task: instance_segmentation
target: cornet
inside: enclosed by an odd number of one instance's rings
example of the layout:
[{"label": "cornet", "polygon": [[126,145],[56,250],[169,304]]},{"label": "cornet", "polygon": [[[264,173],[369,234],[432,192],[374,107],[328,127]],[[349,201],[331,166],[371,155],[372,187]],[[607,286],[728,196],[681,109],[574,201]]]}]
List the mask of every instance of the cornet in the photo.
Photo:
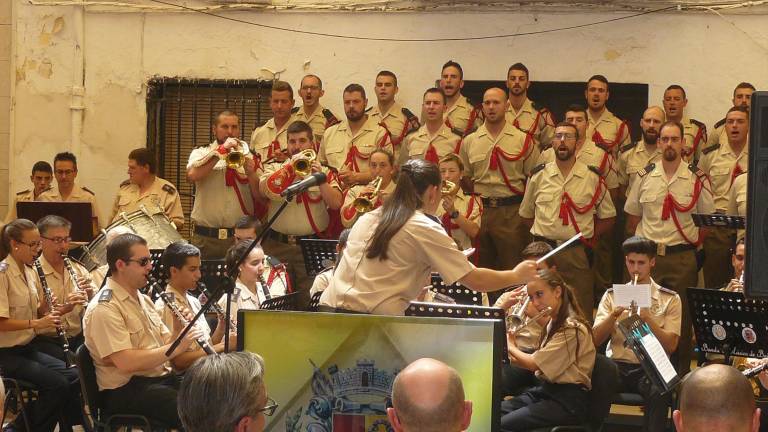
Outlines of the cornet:
[{"label": "cornet", "polygon": [[[227,168],[232,169],[238,170],[243,167],[245,160],[245,155],[241,150],[237,150],[231,149],[224,157],[227,167]],[[238,139],[234,138],[242,148],[243,146],[243,142]]]},{"label": "cornet", "polygon": [[447,180],[443,180],[441,186],[441,194],[443,197],[448,196],[456,195],[460,187],[459,183],[455,183]]},{"label": "cornet", "polygon": [[[516,315],[509,315],[507,318],[507,330],[513,333],[517,333],[532,323],[537,321],[543,317],[548,315],[552,312],[552,308],[548,306],[533,317],[524,322],[515,320],[520,317]],[[524,311],[524,307],[522,310]]]},{"label": "cornet", "polygon": [[317,156],[316,152],[311,149],[305,149],[296,155],[292,161],[293,168],[296,173],[302,176],[308,176],[311,172],[312,163],[316,160]]},{"label": "cornet", "polygon": [[378,176],[368,185],[374,187],[374,191],[370,194],[363,194],[355,199],[352,204],[355,209],[358,213],[367,213],[375,208],[375,199],[381,187],[382,181],[383,183],[382,177]]}]

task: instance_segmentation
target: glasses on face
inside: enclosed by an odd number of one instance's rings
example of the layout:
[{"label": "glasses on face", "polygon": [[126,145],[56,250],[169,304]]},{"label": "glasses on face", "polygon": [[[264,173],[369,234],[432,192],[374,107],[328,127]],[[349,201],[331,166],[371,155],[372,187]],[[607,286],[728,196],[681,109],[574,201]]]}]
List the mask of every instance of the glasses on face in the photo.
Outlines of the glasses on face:
[{"label": "glasses on face", "polygon": [[262,408],[255,411],[257,412],[261,412],[265,415],[268,416],[272,416],[279,405],[271,398],[267,398],[267,404]]},{"label": "glasses on face", "polygon": [[660,141],[663,143],[674,143],[674,144],[682,142],[680,137],[660,137],[659,140]]},{"label": "glasses on face", "polygon": [[129,259],[126,261],[130,262],[134,262],[138,264],[143,267],[147,266],[151,261],[151,257],[143,257],[139,259]]},{"label": "glasses on face", "polygon": [[68,170],[56,170],[55,173],[58,176],[69,176],[73,174],[74,174],[75,171],[71,169],[66,169]]},{"label": "glasses on face", "polygon": [[70,242],[71,241],[71,237],[55,237],[51,238],[47,237],[42,237],[42,238],[53,242],[57,244],[61,244]]},{"label": "glasses on face", "polygon": [[25,245],[31,249],[37,249],[41,247],[42,243],[42,241],[38,240],[37,242],[26,243],[26,242],[20,241],[18,242]]},{"label": "glasses on face", "polygon": [[555,135],[554,133],[554,138],[558,140],[568,140],[575,139],[576,135],[573,133],[556,133]]}]

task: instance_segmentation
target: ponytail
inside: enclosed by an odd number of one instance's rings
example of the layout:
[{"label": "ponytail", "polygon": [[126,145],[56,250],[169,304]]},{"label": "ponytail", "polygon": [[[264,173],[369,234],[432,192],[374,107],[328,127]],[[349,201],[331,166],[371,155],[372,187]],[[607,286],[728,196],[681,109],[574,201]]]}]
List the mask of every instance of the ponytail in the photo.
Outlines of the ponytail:
[{"label": "ponytail", "polygon": [[551,330],[542,335],[543,338],[546,333],[546,338],[542,340],[545,343],[549,341],[553,335],[562,329],[569,317],[584,324],[591,334],[591,326],[588,321],[584,312],[575,296],[574,291],[564,280],[556,270],[546,269],[539,271],[539,278],[553,288],[560,287],[562,291],[561,304],[559,309],[556,315],[551,317],[552,321]]},{"label": "ponytail", "polygon": [[3,226],[0,230],[0,260],[4,259],[11,253],[11,240],[21,242],[23,237],[24,232],[36,229],[36,225],[32,221],[25,219],[16,219],[11,222]]},{"label": "ponytail", "polygon": [[383,204],[381,219],[374,232],[365,256],[370,259],[378,258],[382,260],[387,259],[388,246],[391,239],[413,215],[416,211],[423,206],[422,196],[429,186],[439,186],[442,181],[436,164],[420,159],[414,159],[408,161],[400,167],[400,174],[393,195]]}]

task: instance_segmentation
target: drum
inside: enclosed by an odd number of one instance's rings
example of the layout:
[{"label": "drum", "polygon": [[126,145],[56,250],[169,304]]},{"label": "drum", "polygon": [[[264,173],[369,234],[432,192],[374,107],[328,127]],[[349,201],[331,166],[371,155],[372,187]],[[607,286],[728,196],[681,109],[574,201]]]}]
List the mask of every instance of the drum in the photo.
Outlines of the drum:
[{"label": "drum", "polygon": [[83,246],[83,253],[78,259],[91,271],[101,265],[107,264],[106,257],[106,238],[108,233],[117,227],[122,226],[129,228],[132,232],[142,237],[147,241],[149,249],[164,249],[170,244],[183,239],[166,215],[158,209],[155,213],[149,211],[142,205],[141,209],[126,215],[125,213],[120,214],[120,218],[104,229],[100,235],[86,246]]}]

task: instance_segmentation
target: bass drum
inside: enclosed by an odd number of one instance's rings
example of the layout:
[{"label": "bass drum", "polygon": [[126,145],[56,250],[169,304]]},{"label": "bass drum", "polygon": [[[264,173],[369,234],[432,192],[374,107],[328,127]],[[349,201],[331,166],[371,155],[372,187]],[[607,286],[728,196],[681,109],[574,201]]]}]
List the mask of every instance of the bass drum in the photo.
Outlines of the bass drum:
[{"label": "bass drum", "polygon": [[102,265],[107,264],[106,257],[106,242],[107,234],[118,227],[126,227],[132,232],[142,237],[147,241],[149,249],[164,249],[170,244],[183,239],[167,216],[162,211],[150,212],[143,205],[140,210],[128,214],[122,213],[117,220],[104,229],[100,235],[86,246],[83,246],[83,253],[79,259],[86,267],[90,271]]},{"label": "bass drum", "polygon": [[264,262],[264,270],[262,274],[262,281],[268,286],[271,297],[276,297],[285,295],[293,292],[290,278],[287,271],[286,265],[280,262],[280,260],[274,257],[266,256]]}]

